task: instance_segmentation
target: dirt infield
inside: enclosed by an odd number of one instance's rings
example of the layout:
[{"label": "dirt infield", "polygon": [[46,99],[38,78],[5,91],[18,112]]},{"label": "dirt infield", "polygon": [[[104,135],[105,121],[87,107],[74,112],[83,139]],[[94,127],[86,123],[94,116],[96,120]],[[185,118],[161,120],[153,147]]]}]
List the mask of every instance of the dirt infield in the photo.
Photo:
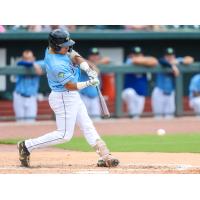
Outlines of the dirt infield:
[{"label": "dirt infield", "polygon": [[[31,157],[31,163],[32,167],[30,169],[26,169],[19,166],[17,147],[13,145],[0,145],[0,174],[17,173],[89,173],[121,173],[119,174],[128,173],[143,173],[171,173],[200,173],[200,154],[184,153],[122,153],[118,152],[113,154],[120,159],[120,165],[115,168],[100,168],[96,167],[97,157],[96,153],[87,152],[79,152],[56,149],[57,148],[50,148],[34,151]],[[154,134],[158,128],[165,128],[168,134],[179,133],[200,133],[200,120],[193,117],[186,117],[177,119],[167,120],[144,119],[138,120],[125,119],[115,120],[104,120],[99,122],[95,122],[95,125],[98,131],[101,135],[107,134],[111,135],[128,134],[126,135],[135,134]],[[5,123],[0,123],[0,139],[7,138],[25,138],[36,137],[55,129],[55,122],[49,121],[47,122],[39,122],[32,124],[13,123],[9,122]],[[75,134],[80,136],[80,131],[76,127]]]},{"label": "dirt infield", "polygon": [[105,174],[113,173],[118,174],[133,174],[143,173],[142,174],[148,173],[156,174],[160,173],[164,174],[173,173],[179,174],[190,173],[200,173],[200,154],[182,153],[116,153],[113,154],[120,159],[120,165],[115,168],[100,168],[96,166],[97,157],[96,153],[86,152],[76,152],[56,149],[54,148],[48,148],[44,150],[38,150],[31,154],[31,168],[27,169],[27,168],[20,167],[16,146],[12,145],[1,145],[0,158],[0,174],[44,174],[49,173],[53,174],[60,173],[70,174],[68,173],[83,174],[91,174],[95,173],[100,174],[100,173]]},{"label": "dirt infield", "polygon": [[[181,117],[183,118],[178,118],[166,120],[162,119],[163,120],[158,120],[150,118],[145,118],[136,120],[128,119],[117,119],[103,120],[98,122],[94,122],[96,128],[100,135],[116,135],[147,134],[155,134],[157,129],[162,128],[166,130],[168,134],[175,133],[200,133],[200,119],[195,117]],[[36,137],[52,131],[56,129],[56,125],[54,121],[41,121],[43,122],[38,122],[31,124],[30,123],[24,124],[25,123],[8,122],[0,123],[0,139],[5,138],[17,138],[21,137],[23,138]],[[80,130],[76,127],[75,131],[75,135],[81,135]]]}]

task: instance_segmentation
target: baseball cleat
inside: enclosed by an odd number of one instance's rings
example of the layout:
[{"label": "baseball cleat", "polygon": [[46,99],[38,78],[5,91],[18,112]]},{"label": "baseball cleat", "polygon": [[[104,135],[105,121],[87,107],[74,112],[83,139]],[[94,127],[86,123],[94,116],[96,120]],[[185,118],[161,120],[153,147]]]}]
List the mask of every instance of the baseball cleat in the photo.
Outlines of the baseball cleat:
[{"label": "baseball cleat", "polygon": [[111,158],[113,157],[106,159],[107,160],[100,159],[98,160],[97,165],[99,167],[115,167],[119,165],[119,160],[115,158]]},{"label": "baseball cleat", "polygon": [[21,166],[26,167],[30,167],[30,154],[28,150],[25,145],[25,143],[23,140],[22,142],[18,142],[17,146],[19,151],[19,159],[21,163]]}]

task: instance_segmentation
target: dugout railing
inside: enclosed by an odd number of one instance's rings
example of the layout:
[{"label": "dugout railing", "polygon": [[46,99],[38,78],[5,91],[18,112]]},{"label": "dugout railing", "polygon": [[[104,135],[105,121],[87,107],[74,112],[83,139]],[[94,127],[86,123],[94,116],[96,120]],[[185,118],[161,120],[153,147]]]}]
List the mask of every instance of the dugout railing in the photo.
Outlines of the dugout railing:
[{"label": "dugout railing", "polygon": [[[162,72],[163,73],[167,73],[171,72],[171,68],[163,68],[160,66],[158,66],[154,68],[149,68],[140,66],[120,65],[100,65],[99,68],[101,73],[114,73],[115,75],[115,87],[116,91],[115,106],[115,113],[112,115],[115,117],[123,117],[124,115],[122,108],[122,100],[121,95],[123,88],[123,84],[124,74],[129,73],[143,73],[154,74]],[[181,72],[179,76],[175,79],[175,92],[176,96],[175,100],[176,106],[176,116],[181,116],[186,114],[186,113],[183,108],[183,78],[184,74],[192,73],[195,74],[200,72],[200,63],[194,63],[194,64],[187,66],[183,65],[179,65],[180,72]],[[34,71],[31,69],[29,69],[21,67],[21,68],[14,66],[7,66],[3,67],[0,67],[0,75],[4,75],[8,76],[13,75],[17,75],[21,74],[22,75],[26,74],[29,75],[33,75]]]}]

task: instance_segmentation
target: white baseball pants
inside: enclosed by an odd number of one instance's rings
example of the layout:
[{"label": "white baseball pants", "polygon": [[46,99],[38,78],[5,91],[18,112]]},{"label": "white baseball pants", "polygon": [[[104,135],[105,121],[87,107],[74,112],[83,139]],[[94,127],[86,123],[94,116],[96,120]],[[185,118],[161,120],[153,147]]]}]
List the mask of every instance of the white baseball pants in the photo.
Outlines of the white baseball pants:
[{"label": "white baseball pants", "polygon": [[36,96],[26,97],[24,97],[19,94],[15,92],[13,94],[13,106],[15,114],[16,120],[19,121],[23,121],[30,122],[35,121],[35,119],[37,115],[37,100]]},{"label": "white baseball pants", "polygon": [[169,95],[164,94],[162,90],[159,88],[157,87],[153,89],[152,96],[152,109],[155,116],[155,117],[159,117],[163,116],[167,118],[173,117],[175,112],[175,93],[174,91]]},{"label": "white baseball pants", "polygon": [[191,99],[190,99],[189,103],[191,108],[194,109],[195,113],[198,115],[200,115],[200,97],[195,97]]},{"label": "white baseball pants", "polygon": [[126,88],[128,89],[123,90],[122,94],[122,98],[125,102],[127,105],[128,110],[129,114],[129,115],[133,116],[137,116],[136,117],[141,115],[144,109],[145,99],[145,97],[137,94],[135,90],[131,88]]},{"label": "white baseball pants", "polygon": [[81,99],[82,99],[86,107],[87,111],[89,115],[90,116],[95,118],[96,117],[100,117],[101,115],[101,111],[99,98],[98,96],[94,98],[91,98],[87,96],[83,95],[81,95]]},{"label": "white baseball pants", "polygon": [[77,123],[84,135],[88,143],[92,146],[96,146],[96,140],[100,138],[91,120],[88,115],[86,108],[80,97],[78,91],[54,92],[52,91],[49,97],[49,102],[50,106],[54,112],[56,117],[57,130],[46,134],[40,137],[33,139],[25,140],[25,144],[27,148],[30,152],[34,149],[41,148],[61,143],[68,141],[72,138],[74,130],[75,123]]}]

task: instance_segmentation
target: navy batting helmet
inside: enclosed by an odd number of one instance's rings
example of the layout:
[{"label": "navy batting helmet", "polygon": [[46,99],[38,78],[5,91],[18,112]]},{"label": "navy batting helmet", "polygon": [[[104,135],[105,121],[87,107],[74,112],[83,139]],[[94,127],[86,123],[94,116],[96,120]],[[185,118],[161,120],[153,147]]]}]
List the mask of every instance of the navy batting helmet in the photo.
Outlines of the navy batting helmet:
[{"label": "navy batting helmet", "polygon": [[[56,51],[61,51],[59,50],[63,47],[71,47],[76,43],[74,41],[70,39],[70,35],[68,31],[65,31],[61,29],[56,29],[52,31],[51,31],[49,35],[48,42],[49,40],[49,46],[55,50]],[[70,48],[71,51],[72,48]]]}]

